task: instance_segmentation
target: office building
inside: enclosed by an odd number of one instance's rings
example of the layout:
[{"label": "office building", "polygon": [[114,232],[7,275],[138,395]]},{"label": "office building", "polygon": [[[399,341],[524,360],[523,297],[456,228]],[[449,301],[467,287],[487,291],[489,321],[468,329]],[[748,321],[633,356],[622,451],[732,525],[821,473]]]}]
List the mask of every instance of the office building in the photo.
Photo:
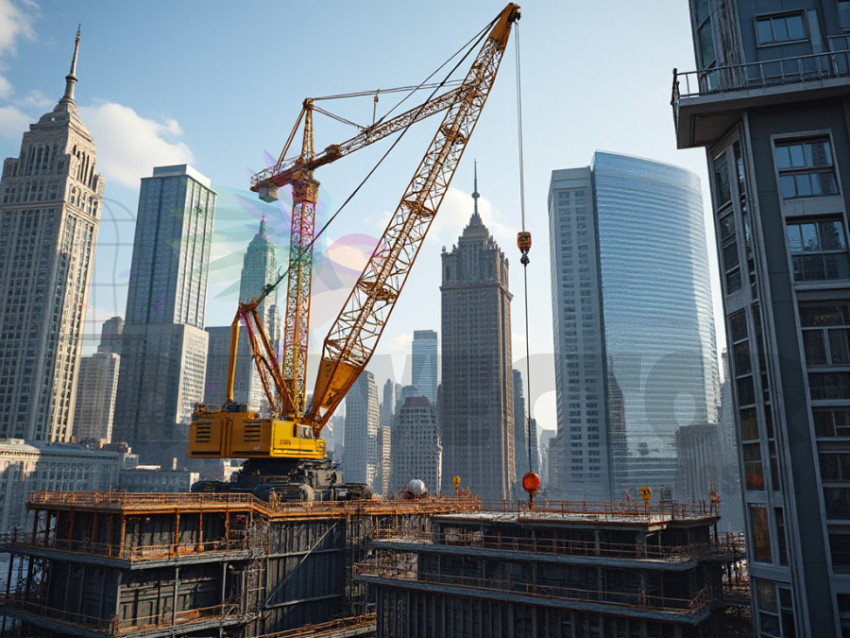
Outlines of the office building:
[{"label": "office building", "polygon": [[379,423],[377,431],[377,454],[378,460],[377,477],[375,487],[375,492],[383,496],[388,495],[392,466],[391,452],[392,440],[391,426]]},{"label": "office building", "polygon": [[715,497],[719,495],[720,454],[721,450],[718,428],[716,424],[695,424],[681,427],[676,431],[677,465],[677,479],[676,492],[684,499],[708,501],[713,492]]},{"label": "office building", "polygon": [[[530,423],[526,411],[523,379],[520,370],[512,370],[514,407],[515,455],[516,475],[519,486],[523,475],[528,472],[539,472],[539,454],[537,440],[536,422],[533,418]],[[529,435],[531,439],[529,446]]]},{"label": "office building", "polygon": [[[268,237],[264,218],[260,223],[258,231],[249,244],[244,256],[241,277],[239,299],[244,304],[259,297],[266,286],[274,284],[278,277],[275,249]],[[249,409],[256,410],[269,407],[251,352],[247,333],[244,328],[240,332],[234,384],[234,402],[248,405]],[[271,345],[277,353],[281,336],[280,317],[277,311],[277,289],[272,289],[257,309],[258,315],[265,329]]]},{"label": "office building", "polygon": [[101,329],[101,338],[97,350],[99,352],[111,352],[120,355],[121,338],[125,321],[119,316],[114,316],[104,322]]},{"label": "office building", "polygon": [[94,249],[103,199],[104,180],[96,171],[96,148],[92,136],[78,116],[74,96],[79,38],[78,33],[64,94],[58,103],[24,134],[19,157],[5,159],[0,184],[0,360],[0,436],[35,441],[66,442],[72,439],[77,370],[79,366],[90,284],[94,265]]},{"label": "office building", "polygon": [[642,487],[673,487],[676,480],[676,429],[697,423],[717,422],[718,377],[707,257],[699,181],[694,174],[674,166],[618,154],[596,152],[591,166],[553,171],[548,198],[550,229],[552,299],[556,363],[557,453],[549,456],[558,463],[550,482],[560,496],[572,499],[621,499]]},{"label": "office building", "polygon": [[486,500],[511,499],[515,480],[513,381],[512,373],[509,274],[508,261],[483,223],[478,212],[478,197],[476,177],[473,215],[451,252],[444,248],[442,254],[441,310],[442,366],[439,418],[443,439],[443,492],[453,492],[452,478],[459,475],[462,485]]},{"label": "office building", "polygon": [[204,402],[208,407],[221,406],[226,402],[226,388],[229,365],[231,334],[231,326],[215,326],[204,329],[208,335],[208,346],[206,362],[204,397]]},{"label": "office building", "polygon": [[74,418],[74,441],[95,440],[111,441],[112,430],[120,367],[120,356],[113,352],[97,352],[90,356],[81,358],[78,376]]},{"label": "office building", "polygon": [[416,330],[413,335],[412,350],[412,385],[416,387],[418,395],[426,397],[432,406],[436,406],[437,392],[437,332],[432,330]]},{"label": "office building", "polygon": [[127,303],[126,320],[122,337],[122,361],[114,426],[114,440],[128,442],[143,463],[171,466],[173,457],[185,461],[189,422],[194,404],[204,399],[208,335],[203,328],[209,261],[216,193],[212,190],[208,179],[187,165],[154,167],[153,176],[142,179]]},{"label": "office building", "polygon": [[28,442],[18,439],[1,439],[0,444],[0,533],[29,527],[26,503],[28,495],[33,491],[70,492],[108,491],[117,486],[124,455],[116,452],[92,451],[76,445],[62,444],[50,444],[43,442]]},{"label": "office building", "polygon": [[378,476],[378,439],[379,409],[377,397],[377,389],[373,374],[368,371],[363,371],[346,395],[345,403],[343,475],[347,482],[366,483],[378,492],[380,487],[377,482]]},{"label": "office building", "polygon": [[382,396],[382,400],[380,403],[380,415],[379,420],[382,425],[394,426],[395,404],[395,384],[391,379],[387,379],[383,387]]},{"label": "office building", "polygon": [[391,493],[404,490],[412,479],[420,479],[431,493],[441,490],[442,450],[441,439],[435,411],[426,397],[411,397],[406,400],[402,407],[393,433],[391,454],[392,464],[392,472],[389,489]]},{"label": "office building", "polygon": [[850,3],[843,1],[699,1],[690,2],[697,70],[674,74],[673,105],[677,144],[681,148],[705,147],[710,178],[730,364],[730,379],[737,425],[756,631],[759,636],[841,636],[850,633],[850,369],[850,264],[847,211],[850,188],[850,140],[846,118],[850,91]]}]

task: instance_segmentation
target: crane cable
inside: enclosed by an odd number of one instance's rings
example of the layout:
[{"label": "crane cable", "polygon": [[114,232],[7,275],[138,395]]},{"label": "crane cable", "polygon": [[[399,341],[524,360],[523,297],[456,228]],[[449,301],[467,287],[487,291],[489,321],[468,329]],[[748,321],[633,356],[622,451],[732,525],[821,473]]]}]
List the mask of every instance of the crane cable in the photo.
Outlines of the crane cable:
[{"label": "crane cable", "polygon": [[524,166],[521,85],[520,45],[520,31],[518,22],[515,26],[516,58],[517,113],[519,169],[520,203],[521,219],[521,231],[518,236],[518,244],[522,254],[521,261],[523,266],[524,282],[524,301],[526,354],[527,414],[525,428],[528,456],[528,472],[534,472],[534,467],[532,463],[532,442],[531,438],[532,416],[532,405],[530,367],[529,323],[527,266],[529,262],[528,254],[531,245],[530,234],[526,230],[525,215]]}]

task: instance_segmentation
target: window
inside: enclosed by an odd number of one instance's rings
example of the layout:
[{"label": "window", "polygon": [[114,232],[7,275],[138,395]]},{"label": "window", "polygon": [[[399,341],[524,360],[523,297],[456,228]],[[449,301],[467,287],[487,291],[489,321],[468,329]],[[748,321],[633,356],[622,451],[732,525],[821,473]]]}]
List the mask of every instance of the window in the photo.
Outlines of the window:
[{"label": "window", "polygon": [[850,29],[850,0],[838,0],[837,5],[838,5],[839,25],[842,30]]},{"label": "window", "polygon": [[789,14],[760,17],[756,19],[756,31],[759,45],[766,45],[806,39],[806,31],[802,13]]},{"label": "window", "polygon": [[837,194],[838,190],[830,144],[828,138],[813,138],[815,139],[783,141],[777,142],[775,146],[775,156],[776,166],[779,172],[779,184],[782,197],[786,199],[804,197],[831,195]]},{"label": "window", "polygon": [[768,523],[767,510],[765,506],[750,505],[751,528],[753,539],[753,556],[756,561],[771,562],[771,554],[770,537]]},{"label": "window", "polygon": [[846,409],[814,409],[813,413],[816,435],[819,438],[850,438],[850,410]]},{"label": "window", "polygon": [[800,308],[800,317],[806,361],[809,366],[816,365],[850,365],[850,307],[846,304],[828,304],[830,305],[804,306]]},{"label": "window", "polygon": [[846,236],[843,221],[839,219],[788,222],[786,232],[795,281],[815,281],[845,279],[850,275],[850,268],[848,262]]}]

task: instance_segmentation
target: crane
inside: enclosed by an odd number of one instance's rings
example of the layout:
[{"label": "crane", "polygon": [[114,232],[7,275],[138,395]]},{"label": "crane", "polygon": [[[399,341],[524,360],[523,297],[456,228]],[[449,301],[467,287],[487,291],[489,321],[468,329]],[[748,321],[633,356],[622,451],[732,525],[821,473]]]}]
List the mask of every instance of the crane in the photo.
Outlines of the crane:
[{"label": "crane", "polygon": [[[251,189],[266,201],[276,201],[280,189],[290,185],[292,192],[289,268],[255,298],[240,305],[232,324],[226,403],[217,411],[198,404],[190,429],[189,456],[195,458],[248,458],[239,477],[248,490],[260,485],[297,485],[297,498],[311,500],[316,490],[325,498],[340,476],[327,464],[321,431],[369,361],[400,294],[423,241],[440,206],[495,80],[513,24],[520,18],[519,6],[510,2],[493,21],[470,68],[461,84],[395,117],[381,119],[344,142],[331,145],[316,154],[313,137],[313,112],[334,116],[316,105],[317,98],[307,98],[277,162],[251,178]],[[313,171],[440,112],[446,113],[377,244],[326,337],[310,406],[306,405],[305,392],[316,205],[319,185]],[[232,400],[240,324],[245,326],[248,341],[270,408],[270,418],[264,418]],[[282,356],[279,361],[257,312],[262,300],[286,278],[287,284]],[[286,157],[302,123],[301,151],[295,158]],[[351,495],[363,495],[364,489],[342,488]]]}]

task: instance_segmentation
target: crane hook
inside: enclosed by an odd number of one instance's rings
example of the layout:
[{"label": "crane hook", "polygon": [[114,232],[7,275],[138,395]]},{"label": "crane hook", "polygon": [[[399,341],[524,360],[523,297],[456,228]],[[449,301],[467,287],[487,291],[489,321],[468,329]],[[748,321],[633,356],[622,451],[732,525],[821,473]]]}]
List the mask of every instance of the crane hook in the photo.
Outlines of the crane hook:
[{"label": "crane hook", "polygon": [[531,233],[527,231],[520,231],[517,236],[517,244],[522,256],[520,261],[526,267],[530,261],[528,256],[531,246]]}]

